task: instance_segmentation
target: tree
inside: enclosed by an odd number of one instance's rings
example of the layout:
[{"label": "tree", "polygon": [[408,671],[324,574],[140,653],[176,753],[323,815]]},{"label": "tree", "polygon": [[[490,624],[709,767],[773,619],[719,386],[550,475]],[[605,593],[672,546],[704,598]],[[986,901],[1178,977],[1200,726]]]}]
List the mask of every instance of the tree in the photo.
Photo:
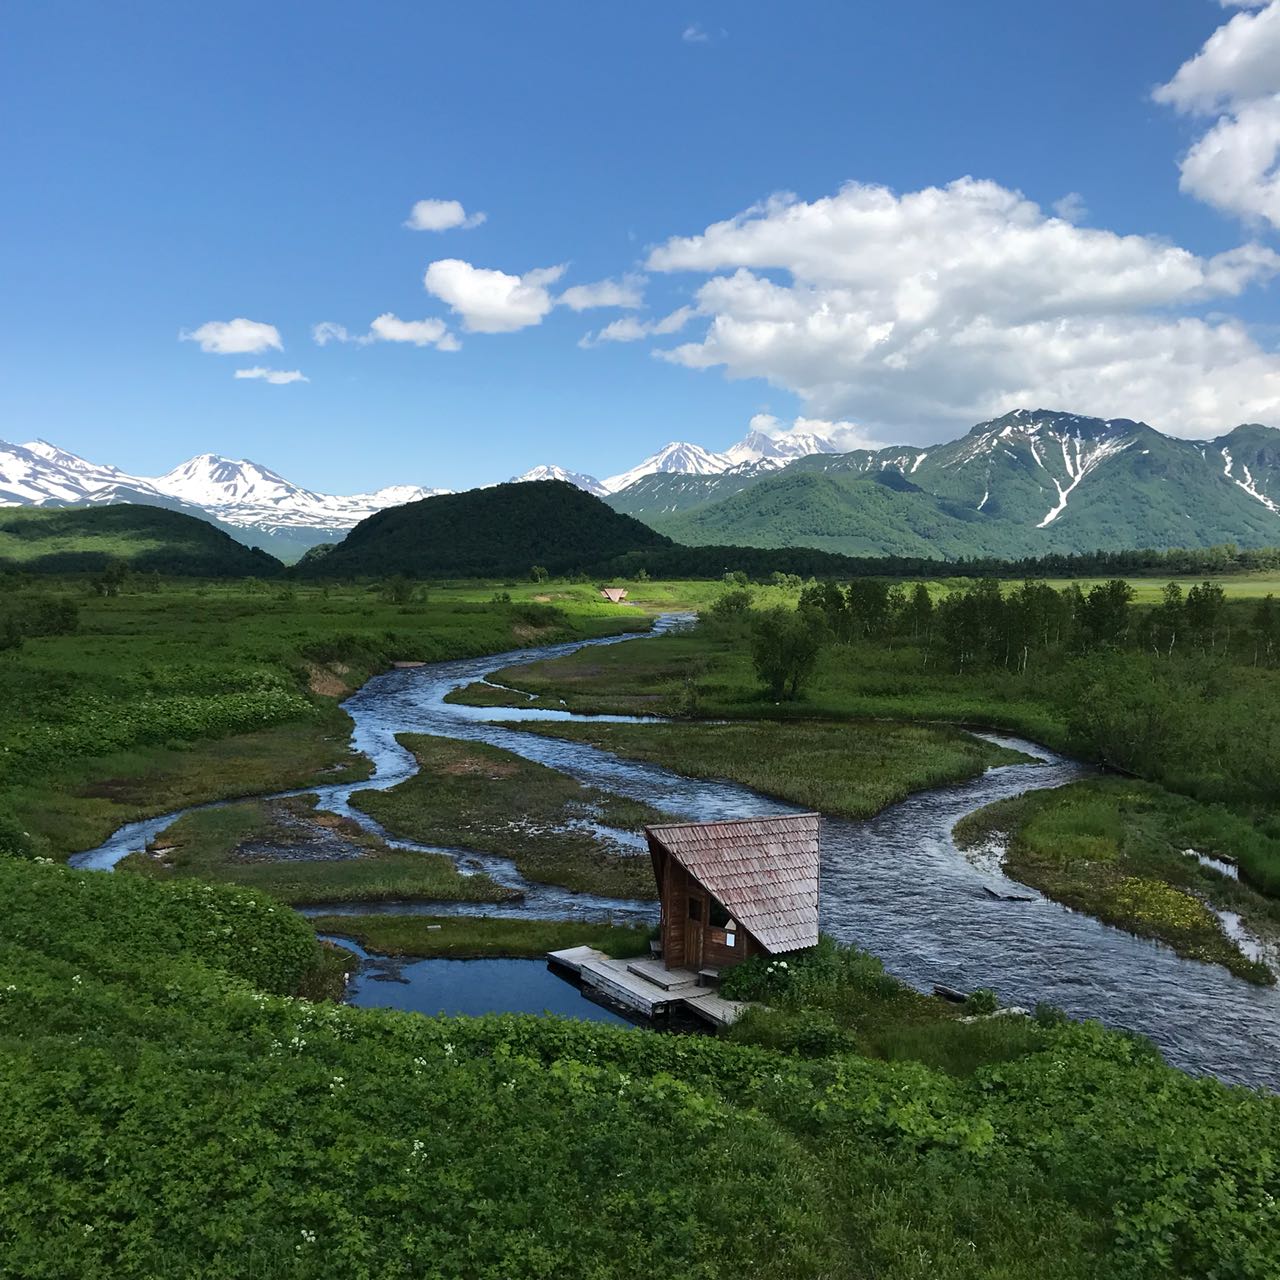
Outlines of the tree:
[{"label": "tree", "polygon": [[1226,601],[1225,593],[1222,587],[1207,580],[1188,590],[1185,607],[1186,621],[1202,647],[1216,648],[1217,633],[1221,623]]},{"label": "tree", "polygon": [[93,580],[92,586],[99,594],[108,597],[119,595],[129,573],[128,565],[123,559],[111,558]]},{"label": "tree", "polygon": [[1084,599],[1080,620],[1087,645],[1092,648],[1117,645],[1124,640],[1130,622],[1130,606],[1134,593],[1132,586],[1125,579],[1112,579],[1105,583],[1095,585]]},{"label": "tree", "polygon": [[533,565],[530,571],[530,577],[533,582],[538,583],[545,583],[549,578],[549,572],[545,567],[538,565]]},{"label": "tree", "polygon": [[906,609],[906,615],[912,638],[916,640],[927,640],[932,629],[934,609],[931,593],[925,583],[916,583]]},{"label": "tree", "polygon": [[811,675],[829,635],[823,614],[814,608],[787,609],[784,605],[756,614],[752,624],[751,637],[752,660],[757,674],[775,700],[796,699],[803,684]]},{"label": "tree", "polygon": [[1257,664],[1260,658],[1269,665],[1273,662],[1277,653],[1280,649],[1280,613],[1278,613],[1273,595],[1269,594],[1255,608],[1251,625],[1254,642],[1254,663]]},{"label": "tree", "polygon": [[1153,646],[1157,652],[1163,651],[1165,657],[1171,656],[1175,644],[1185,625],[1186,613],[1182,589],[1178,583],[1168,583],[1163,590],[1161,603],[1154,611],[1152,619],[1152,634]]}]

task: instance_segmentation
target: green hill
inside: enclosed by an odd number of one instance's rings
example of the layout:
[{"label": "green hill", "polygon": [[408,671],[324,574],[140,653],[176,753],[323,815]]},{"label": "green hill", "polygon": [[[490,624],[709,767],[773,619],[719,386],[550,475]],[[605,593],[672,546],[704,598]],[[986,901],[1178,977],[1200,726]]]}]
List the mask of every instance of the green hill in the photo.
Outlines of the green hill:
[{"label": "green hill", "polygon": [[344,540],[321,557],[309,557],[296,568],[300,576],[340,577],[402,573],[418,578],[525,576],[534,564],[556,573],[586,570],[632,552],[669,547],[670,540],[629,516],[619,514],[597,498],[561,480],[507,484],[435,497],[380,511],[354,527]]},{"label": "green hill", "polygon": [[270,576],[282,570],[280,562],[263,551],[245,546],[200,518],[152,506],[121,504],[108,506],[60,508],[13,508],[0,510],[0,569],[42,573],[98,572],[114,561],[124,562],[130,570],[181,576],[216,577]]}]

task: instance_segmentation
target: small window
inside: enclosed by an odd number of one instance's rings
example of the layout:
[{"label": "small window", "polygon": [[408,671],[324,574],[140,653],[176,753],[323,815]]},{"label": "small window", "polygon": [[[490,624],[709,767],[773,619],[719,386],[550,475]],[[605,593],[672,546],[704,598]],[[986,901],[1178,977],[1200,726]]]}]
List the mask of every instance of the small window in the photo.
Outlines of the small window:
[{"label": "small window", "polygon": [[702,917],[702,902],[700,898],[691,896],[688,900],[688,916],[690,920],[701,921]]},{"label": "small window", "polygon": [[722,904],[713,898],[709,905],[709,922],[713,927],[726,928],[730,922],[729,914]]}]

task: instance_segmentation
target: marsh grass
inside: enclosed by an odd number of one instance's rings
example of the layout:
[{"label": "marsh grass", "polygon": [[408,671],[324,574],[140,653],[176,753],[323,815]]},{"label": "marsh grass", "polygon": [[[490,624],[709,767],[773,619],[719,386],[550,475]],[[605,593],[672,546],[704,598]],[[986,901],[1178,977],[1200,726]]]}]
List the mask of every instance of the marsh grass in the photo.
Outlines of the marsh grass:
[{"label": "marsh grass", "polygon": [[1183,955],[1224,966],[1249,981],[1264,984],[1276,981],[1268,967],[1246,957],[1205,904],[1239,912],[1253,929],[1264,937],[1280,937],[1280,903],[1199,863],[1186,849],[1239,860],[1245,868],[1251,859],[1280,859],[1280,849],[1253,825],[1223,807],[1204,805],[1139,781],[1100,778],[998,802],[962,819],[953,832],[958,846],[971,849],[1000,834],[1008,838],[1004,866],[1010,876],[1071,907],[1140,936],[1160,939]]},{"label": "marsh grass", "polygon": [[618,959],[648,954],[648,943],[653,931],[648,926],[624,926],[601,923],[549,920],[376,914],[364,916],[317,916],[310,919],[318,933],[350,938],[372,951],[391,956],[470,958],[493,957],[540,958],[550,951],[582,945],[590,946]]},{"label": "marsh grass", "polygon": [[316,811],[314,795],[272,801],[252,801],[192,811],[161,833],[150,851],[132,854],[121,862],[119,869],[161,879],[188,877],[211,883],[230,883],[257,889],[292,904],[410,899],[483,902],[507,900],[519,896],[483,874],[462,876],[447,855],[394,850],[347,818]]},{"label": "marsh grass", "polygon": [[1028,759],[1023,755],[950,728],[858,722],[750,721],[727,723],[672,722],[644,724],[545,722],[519,724],[522,730],[591,744],[626,758],[652,762],[692,777],[729,779],[763,793],[830,814],[866,818],[915,791],[977,777],[989,767]]},{"label": "marsh grass", "polygon": [[369,814],[390,833],[427,844],[468,848],[509,857],[526,878],[583,892],[630,898],[654,898],[655,888],[649,858],[573,823],[594,822],[624,830],[670,819],[652,807],[582,784],[565,774],[487,744],[403,733],[397,739],[412,752],[420,767],[417,775],[386,791],[367,790],[353,793],[350,804]]}]

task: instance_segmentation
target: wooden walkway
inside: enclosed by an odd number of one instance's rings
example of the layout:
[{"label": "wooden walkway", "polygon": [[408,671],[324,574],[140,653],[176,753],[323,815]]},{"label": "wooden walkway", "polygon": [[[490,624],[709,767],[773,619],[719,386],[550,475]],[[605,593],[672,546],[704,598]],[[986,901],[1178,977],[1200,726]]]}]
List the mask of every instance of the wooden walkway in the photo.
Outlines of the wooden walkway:
[{"label": "wooden walkway", "polygon": [[647,1018],[659,1016],[678,1006],[699,1016],[718,1029],[731,1025],[749,1005],[723,999],[714,989],[699,985],[697,972],[686,969],[669,970],[658,961],[647,957],[614,959],[588,945],[547,953],[549,962],[579,975],[583,984],[624,1008]]}]

